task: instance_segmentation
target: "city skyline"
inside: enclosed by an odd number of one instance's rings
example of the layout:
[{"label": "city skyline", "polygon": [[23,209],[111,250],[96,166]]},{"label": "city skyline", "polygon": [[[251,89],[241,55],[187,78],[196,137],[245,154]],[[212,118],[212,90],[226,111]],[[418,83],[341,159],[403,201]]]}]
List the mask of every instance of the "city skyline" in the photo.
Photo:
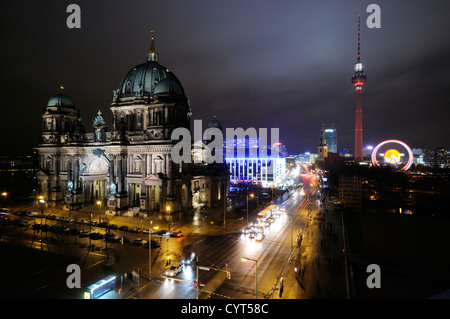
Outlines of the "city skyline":
[{"label": "city skyline", "polygon": [[[66,4],[28,4],[31,13],[23,13],[14,2],[3,4],[3,11],[10,13],[4,21],[4,37],[8,50],[2,53],[4,75],[1,86],[4,99],[4,117],[9,120],[1,127],[2,144],[7,154],[22,154],[30,151],[38,142],[41,114],[50,97],[58,93],[61,84],[80,110],[88,132],[99,109],[104,115],[110,131],[112,125],[109,111],[114,91],[129,68],[145,61],[150,44],[150,30],[155,28],[155,44],[162,65],[169,67],[180,80],[191,102],[192,118],[208,123],[215,115],[224,127],[280,127],[280,141],[286,145],[289,153],[315,152],[317,147],[317,133],[323,123],[334,123],[339,133],[339,147],[353,150],[354,128],[354,94],[350,80],[355,59],[355,19],[361,13],[364,65],[370,76],[364,94],[364,145],[375,145],[389,138],[401,139],[412,147],[433,148],[440,146],[448,147],[449,131],[447,125],[449,93],[444,90],[450,85],[448,74],[450,64],[446,58],[450,48],[444,40],[448,22],[445,18],[447,3],[431,7],[422,2],[392,3],[381,1],[381,29],[370,29],[365,26],[367,2],[350,1],[343,4],[314,4],[310,1],[290,2],[280,5],[274,2],[222,3],[193,2],[190,6],[157,2],[150,4],[138,1],[129,2],[125,8],[118,2],[109,2],[107,7],[80,0],[82,29],[67,29]],[[425,10],[427,15],[419,16]]]}]

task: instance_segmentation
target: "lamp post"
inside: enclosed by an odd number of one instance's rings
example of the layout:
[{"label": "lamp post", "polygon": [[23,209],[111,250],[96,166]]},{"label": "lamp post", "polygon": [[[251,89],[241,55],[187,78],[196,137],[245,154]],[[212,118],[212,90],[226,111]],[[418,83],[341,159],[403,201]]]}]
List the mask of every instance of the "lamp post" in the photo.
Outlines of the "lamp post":
[{"label": "lamp post", "polygon": [[255,262],[255,299],[259,298],[258,297],[257,282],[257,260],[245,257],[243,257],[242,256],[241,261],[245,262],[247,261],[251,261]]},{"label": "lamp post", "polygon": [[[249,205],[248,207],[249,194],[247,194],[247,225],[248,223],[248,217]],[[250,193],[250,197],[253,197],[255,195],[251,194]]]},{"label": "lamp post", "polygon": [[99,218],[100,218],[99,221],[100,223],[101,221],[102,205],[102,201],[99,200],[96,202],[99,208],[100,215]]},{"label": "lamp post", "polygon": [[167,206],[166,209],[168,214],[170,218],[169,228],[169,232],[170,232],[172,221],[171,210],[170,206]]},{"label": "lamp post", "polygon": [[43,214],[45,201],[43,196],[39,196],[39,202],[41,205],[41,252],[43,249],[43,245],[42,240],[43,240],[42,236],[43,224]]},{"label": "lamp post", "polygon": [[151,281],[151,270],[152,266],[151,251],[151,237],[152,231],[151,229],[152,221],[150,221],[149,226],[149,242],[148,240],[149,248],[149,281]]},{"label": "lamp post", "polygon": [[1,193],[1,195],[4,199],[4,204],[6,208],[7,206],[7,197],[8,193],[4,191],[4,192]]}]

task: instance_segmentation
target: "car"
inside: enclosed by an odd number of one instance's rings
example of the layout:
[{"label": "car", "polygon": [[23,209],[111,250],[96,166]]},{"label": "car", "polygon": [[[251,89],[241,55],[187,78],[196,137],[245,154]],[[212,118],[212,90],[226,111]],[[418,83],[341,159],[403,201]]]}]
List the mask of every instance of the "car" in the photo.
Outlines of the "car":
[{"label": "car", "polygon": [[152,239],[151,242],[151,248],[157,248],[161,247],[161,244],[157,241]]},{"label": "car", "polygon": [[166,236],[170,234],[171,233],[167,230],[161,230],[157,232],[156,231],[156,235],[162,236]]},{"label": "car", "polygon": [[188,254],[187,252],[182,260],[182,264],[191,264],[191,263],[195,258],[195,253],[193,252],[188,252]]},{"label": "car", "polygon": [[264,234],[260,232],[258,232],[255,236],[255,240],[258,241],[262,241],[264,238]]},{"label": "car", "polygon": [[88,237],[90,236],[90,232],[87,230],[83,230],[85,231],[81,231],[79,235],[79,237],[83,238],[84,237]]},{"label": "car", "polygon": [[110,233],[105,235],[105,240],[108,242],[119,242],[120,240],[120,239],[116,234]]},{"label": "car", "polygon": [[106,228],[116,230],[118,229],[118,226],[114,224],[111,224]]},{"label": "car", "polygon": [[132,241],[133,245],[141,246],[145,244],[145,242],[142,238],[138,238]]},{"label": "car", "polygon": [[88,223],[88,221],[83,219],[82,219],[78,221],[77,220],[77,224],[79,224],[83,225]]},{"label": "car", "polygon": [[40,226],[40,231],[43,232],[48,232],[50,230],[51,226],[47,224],[44,224]]},{"label": "car", "polygon": [[129,243],[131,242],[130,238],[125,236],[121,236],[120,238],[119,236],[119,242],[124,243]]},{"label": "car", "polygon": [[248,227],[245,227],[242,231],[243,234],[248,234],[251,230],[251,228],[247,226]]},{"label": "car", "polygon": [[56,220],[56,215],[52,214],[50,214],[45,217],[45,218],[49,220]]},{"label": "car", "polygon": [[94,233],[92,233],[88,236],[93,240],[95,240],[104,239],[104,235],[100,233],[96,232]]},{"label": "car", "polygon": [[251,231],[250,233],[249,231],[249,238],[252,238],[250,239],[255,238],[256,234],[256,232],[255,231]]},{"label": "car", "polygon": [[181,231],[177,231],[179,232],[174,232],[170,233],[170,237],[172,237],[181,238],[183,235]]},{"label": "car", "polygon": [[70,230],[70,234],[73,235],[78,235],[80,234],[80,230],[76,228],[71,228]]},{"label": "car", "polygon": [[172,264],[169,269],[165,272],[165,275],[170,277],[174,277],[179,273],[180,273],[182,269],[182,265],[180,264]]},{"label": "car", "polygon": [[139,233],[140,229],[137,227],[135,227],[128,230],[128,231],[132,233]]},{"label": "car", "polygon": [[61,234],[68,231],[68,228],[66,227],[60,226],[62,225],[53,225],[50,230],[51,230],[52,233],[57,234]]},{"label": "car", "polygon": [[108,222],[101,222],[97,224],[97,227],[106,228],[108,224],[106,223]]},{"label": "car", "polygon": [[151,230],[147,229],[145,229],[141,232],[144,234],[148,234],[152,233]]},{"label": "car", "polygon": [[64,222],[71,222],[71,223],[75,221],[73,220],[75,219],[71,218],[68,217],[64,219]]},{"label": "car", "polygon": [[31,228],[34,230],[39,231],[41,229],[41,225],[39,224],[35,224],[37,223],[33,224]]},{"label": "car", "polygon": [[92,221],[88,222],[88,225],[93,226],[97,226],[98,222],[96,221],[90,220]]},{"label": "car", "polygon": [[65,219],[63,218],[65,217],[59,216],[54,219],[57,221],[62,221]]},{"label": "car", "polygon": [[122,226],[118,228],[120,231],[128,231],[128,227],[126,226]]}]

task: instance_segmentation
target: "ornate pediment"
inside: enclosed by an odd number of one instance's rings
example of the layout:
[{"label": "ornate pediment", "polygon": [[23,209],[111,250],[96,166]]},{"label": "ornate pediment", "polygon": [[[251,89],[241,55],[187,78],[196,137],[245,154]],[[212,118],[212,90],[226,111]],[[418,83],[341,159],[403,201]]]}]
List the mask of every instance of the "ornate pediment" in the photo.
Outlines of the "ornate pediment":
[{"label": "ornate pediment", "polygon": [[143,179],[143,181],[144,185],[151,186],[162,186],[162,181],[160,178],[153,174],[151,174],[149,175]]}]

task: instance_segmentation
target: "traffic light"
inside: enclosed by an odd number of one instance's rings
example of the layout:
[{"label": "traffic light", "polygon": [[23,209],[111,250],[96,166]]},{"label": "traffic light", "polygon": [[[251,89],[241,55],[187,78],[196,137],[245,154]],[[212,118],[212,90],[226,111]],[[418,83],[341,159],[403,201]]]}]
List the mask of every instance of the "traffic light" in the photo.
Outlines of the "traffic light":
[{"label": "traffic light", "polygon": [[231,279],[231,272],[227,271],[227,279]]}]

